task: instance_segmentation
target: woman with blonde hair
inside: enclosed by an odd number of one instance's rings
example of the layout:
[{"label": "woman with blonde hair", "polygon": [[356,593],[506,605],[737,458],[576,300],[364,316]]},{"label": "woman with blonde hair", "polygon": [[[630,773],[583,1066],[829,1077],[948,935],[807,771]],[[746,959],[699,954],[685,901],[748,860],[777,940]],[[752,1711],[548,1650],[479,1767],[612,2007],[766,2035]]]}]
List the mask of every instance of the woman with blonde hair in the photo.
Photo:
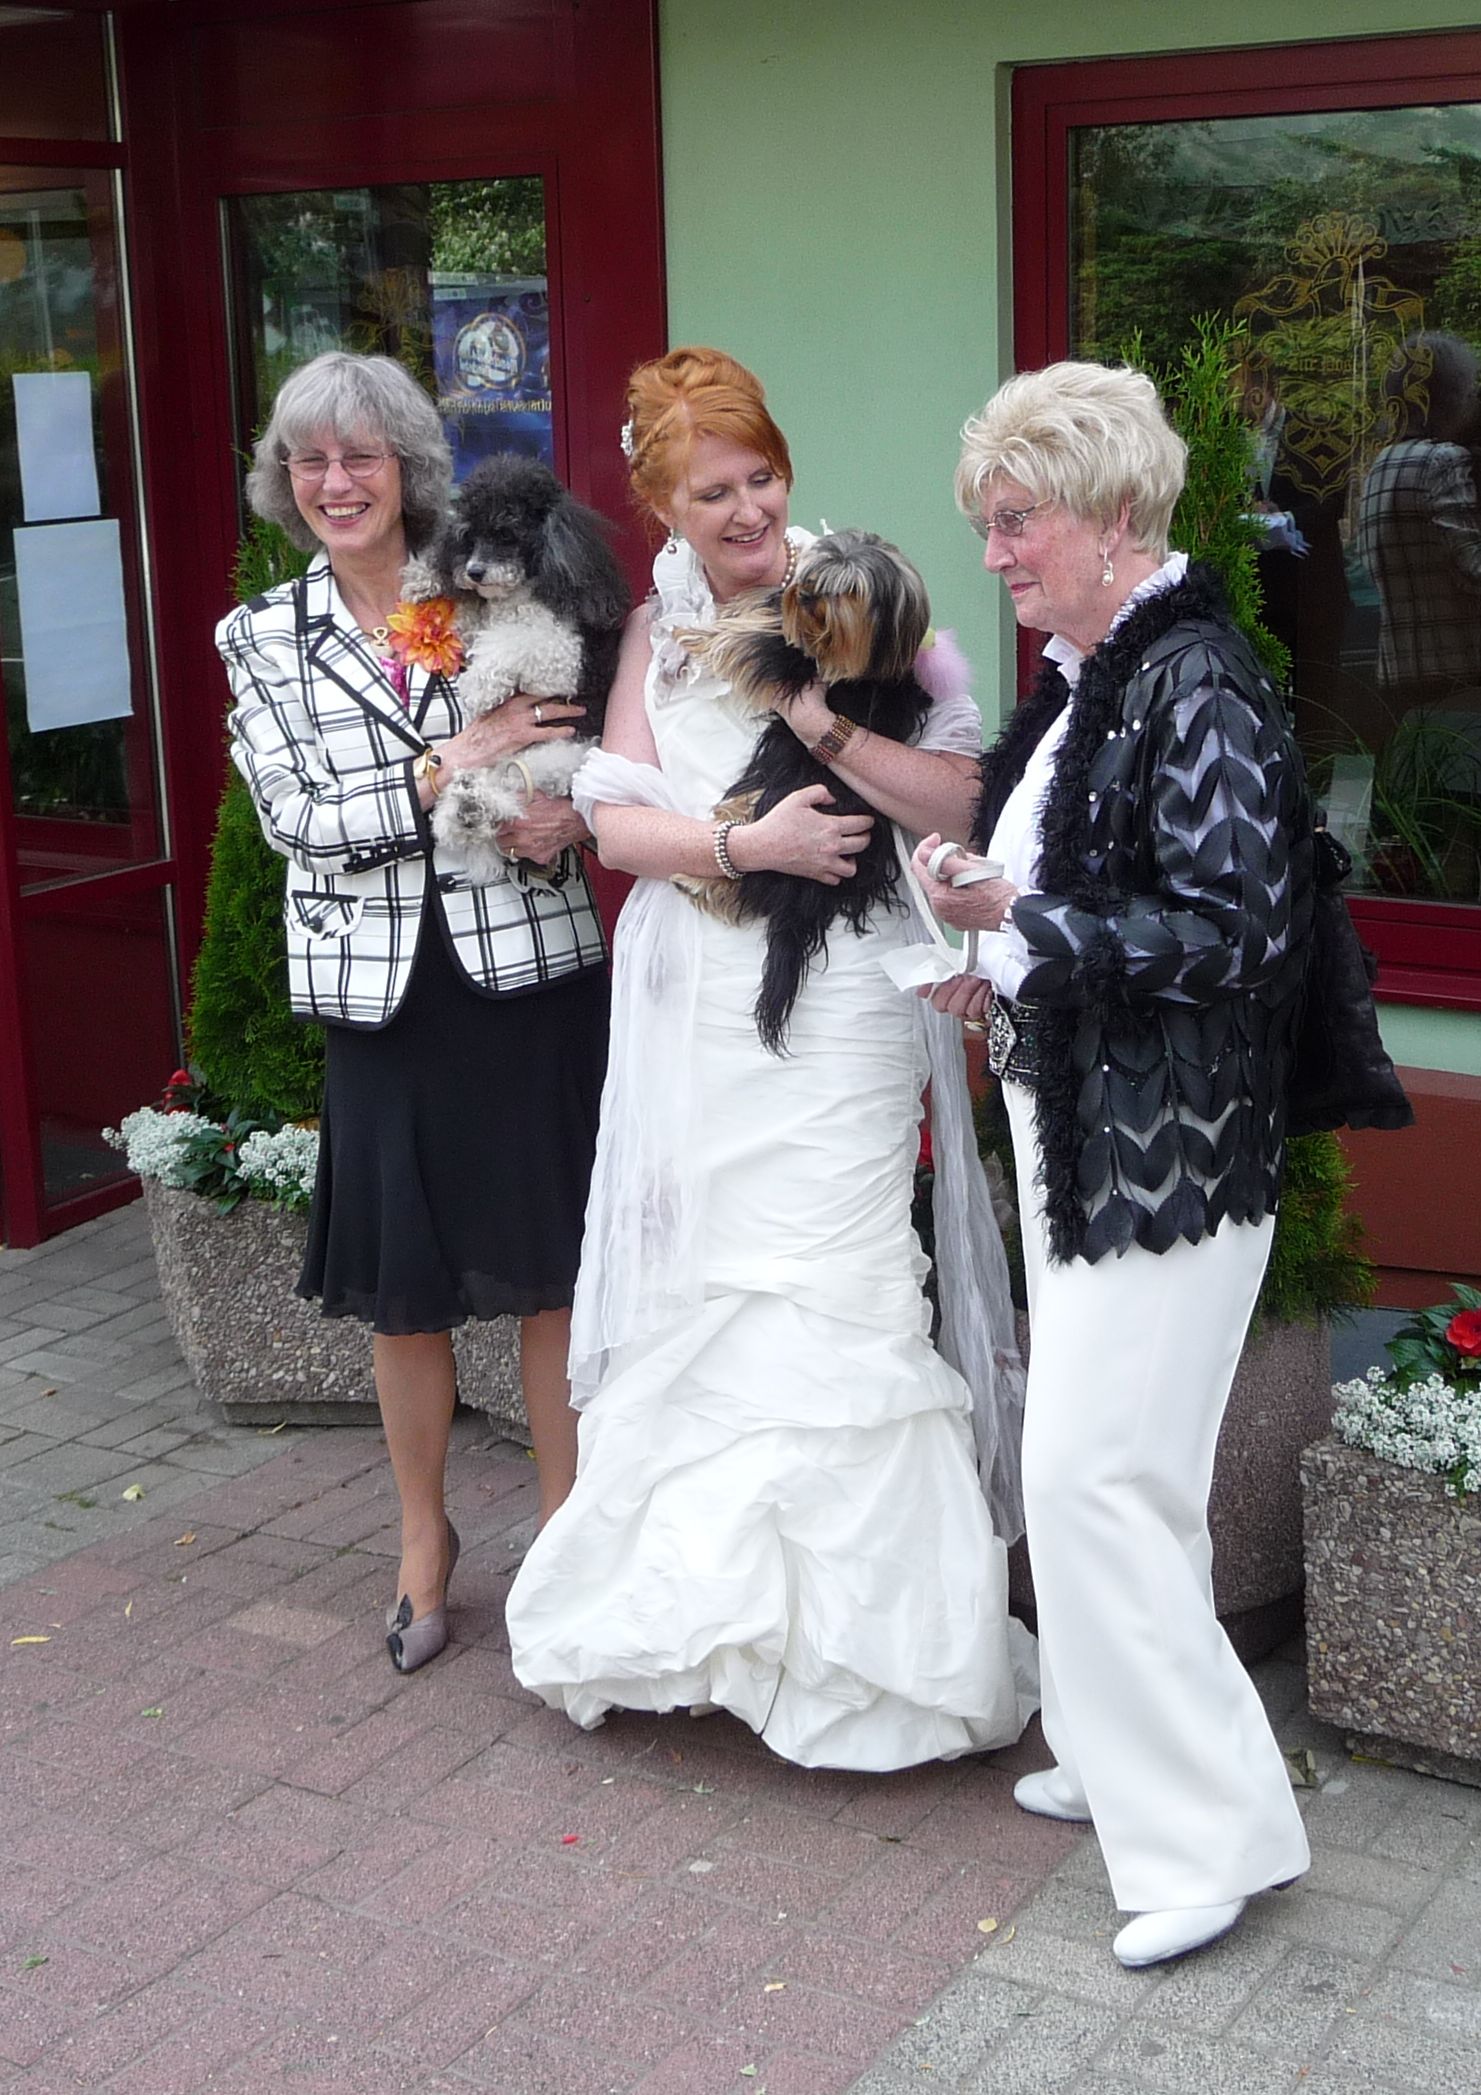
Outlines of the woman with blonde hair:
[{"label": "woman with blonde hair", "polygon": [[944,921],[980,933],[980,970],[934,992],[938,1009],[988,1026],[1013,1132],[1033,1339],[1024,1425],[1023,1486],[1042,1642],[1044,1732],[1056,1765],[1016,1784],[1020,1806],[1055,1818],[1094,1821],[1119,1907],[1134,1915],[1113,1944],[1123,1965],[1149,1965],[1201,1946],[1234,1926],[1250,1896],[1300,1875],[1310,1858],[1286,1771],[1257,1694],[1214,1616],[1207,1503],[1219,1426],[1270,1250],[1285,1136],[1285,1105],[1312,908],[1312,823],[1301,763],[1278,695],[1230,618],[1214,576],[1167,547],[1186,456],[1149,379],[1132,371],[1066,362],[1010,379],[965,430],[957,493],[1023,626],[1050,634],[1041,679],[986,758],[974,836],[1004,876],[954,888],[956,855],[921,873]]},{"label": "woman with blonde hair", "polygon": [[[903,910],[872,911],[861,936],[836,924],[795,1002],[785,1055],[764,1048],[753,1016],[765,954],[765,923],[732,923],[695,905],[693,888],[758,868],[833,885],[848,881],[875,819],[920,831],[966,820],[975,795],[980,726],[970,698],[935,703],[913,747],[853,727],[810,688],[789,709],[791,730],[877,813],[837,814],[826,786],[798,789],[760,819],[733,823],[714,814],[766,725],[698,662],[684,638],[741,593],[785,585],[810,539],[788,525],[790,454],[753,375],[718,351],[679,349],[633,374],[627,439],[635,492],[670,534],[654,563],[655,595],[630,620],[601,750],[576,780],[604,862],[639,876],[615,941],[614,1037],[573,1327],[573,1399],[582,1409],[577,1486],[532,1547],[509,1598],[512,1661],[520,1680],[586,1727],[612,1708],[727,1707],[791,1761],[880,1770],[1011,1742],[1035,1704],[1032,1639],[1007,1617],[1004,1529],[1014,1532],[1017,1376],[1002,1250],[971,1144],[953,1028],[936,1090],[959,1114],[937,1151],[938,1187],[997,1293],[942,1284],[973,1390],[932,1346],[910,1206],[926,1060],[921,1007],[897,993],[879,962],[913,935]],[[996,1535],[973,1461],[972,1396],[980,1400],[986,1483],[1001,1511]]]}]

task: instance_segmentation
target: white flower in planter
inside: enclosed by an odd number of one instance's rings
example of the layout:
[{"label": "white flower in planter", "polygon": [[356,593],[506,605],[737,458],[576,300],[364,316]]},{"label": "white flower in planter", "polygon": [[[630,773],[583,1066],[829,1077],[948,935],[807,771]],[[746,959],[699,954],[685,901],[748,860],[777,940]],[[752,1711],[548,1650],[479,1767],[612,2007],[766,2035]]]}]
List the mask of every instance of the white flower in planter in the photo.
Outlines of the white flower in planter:
[{"label": "white flower in planter", "polygon": [[165,1185],[183,1187],[190,1183],[186,1175],[186,1145],[192,1137],[215,1131],[215,1123],[194,1112],[164,1112],[146,1105],[125,1116],[119,1129],[103,1129],[103,1140],[124,1152],[129,1169],[142,1178],[156,1179]]},{"label": "white flower in planter", "polygon": [[1451,1302],[1422,1310],[1387,1344],[1391,1366],[1371,1368],[1365,1377],[1333,1387],[1338,1408],[1333,1421],[1335,1434],[1350,1446],[1367,1450],[1401,1467],[1443,1477],[1452,1497],[1481,1489],[1481,1289],[1456,1284]]},{"label": "white flower in planter", "polygon": [[1350,1446],[1365,1449],[1402,1467],[1444,1477],[1448,1493],[1457,1497],[1481,1488],[1481,1388],[1457,1389],[1437,1371],[1407,1387],[1401,1387],[1383,1370],[1374,1366],[1366,1376],[1334,1387],[1337,1408],[1333,1421],[1334,1434]]},{"label": "white flower in planter", "polygon": [[311,1197],[317,1168],[319,1141],[318,1129],[288,1125],[273,1133],[260,1129],[244,1139],[237,1153],[237,1166],[253,1195],[279,1204],[304,1205]]}]

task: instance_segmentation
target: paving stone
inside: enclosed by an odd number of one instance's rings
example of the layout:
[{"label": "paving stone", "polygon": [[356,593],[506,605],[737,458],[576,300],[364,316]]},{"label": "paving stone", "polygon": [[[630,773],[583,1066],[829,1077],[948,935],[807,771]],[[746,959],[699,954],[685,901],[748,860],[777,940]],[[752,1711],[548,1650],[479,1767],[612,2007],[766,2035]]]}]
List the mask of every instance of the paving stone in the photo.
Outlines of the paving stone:
[{"label": "paving stone", "polygon": [[1117,2035],[1105,2048],[1096,2064],[1136,2079],[1146,2088],[1168,2091],[1168,2095],[1290,2095],[1294,2076],[1290,2064],[1229,2043],[1214,2044],[1197,2038],[1180,2029],[1136,2026]]},{"label": "paving stone", "polygon": [[1385,1907],[1397,1914],[1412,1914],[1434,1894],[1439,1881],[1433,1869],[1377,1852],[1361,1853],[1337,1849],[1314,1851],[1312,1867],[1302,1882],[1303,1895],[1319,1894]]},{"label": "paving stone", "polygon": [[1323,2064],[1347,2073],[1364,2072],[1401,2088],[1423,2090],[1425,2095],[1476,2095],[1479,2080],[1475,2043],[1428,2035],[1407,2024],[1400,2026],[1376,2015],[1359,2015],[1334,2040]]},{"label": "paving stone", "polygon": [[1324,1946],[1340,1953],[1350,1950],[1356,1941],[1375,1959],[1393,1946],[1404,1929],[1404,1921],[1392,1911],[1343,1896],[1333,1896],[1301,1886],[1288,1893],[1268,1895],[1252,1901],[1241,1925],[1296,1941]]},{"label": "paving stone", "polygon": [[1321,2055],[1328,2038],[1364,2003],[1373,1975],[1373,1962],[1360,1956],[1341,1956],[1314,1946],[1289,1951],[1268,1975],[1266,1981],[1242,2014],[1229,2026],[1228,2034],[1235,2044],[1260,2048],[1299,2065]]},{"label": "paving stone", "polygon": [[69,1441],[44,1447],[20,1462],[10,1464],[12,1477],[21,1485],[57,1496],[71,1492],[90,1494],[95,1486],[104,1491],[117,1478],[136,1468],[131,1459],[115,1450],[96,1448]]},{"label": "paving stone", "polygon": [[1404,1935],[1393,1955],[1393,1964],[1402,1969],[1445,1980],[1481,1981],[1481,1887],[1461,1879],[1443,1886]]}]

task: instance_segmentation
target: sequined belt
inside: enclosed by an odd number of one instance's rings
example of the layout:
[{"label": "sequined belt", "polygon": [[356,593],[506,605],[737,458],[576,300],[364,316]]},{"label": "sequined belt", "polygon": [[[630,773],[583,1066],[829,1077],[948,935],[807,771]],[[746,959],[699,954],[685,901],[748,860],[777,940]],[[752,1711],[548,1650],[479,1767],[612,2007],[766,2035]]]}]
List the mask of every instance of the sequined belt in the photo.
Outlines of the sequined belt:
[{"label": "sequined belt", "polygon": [[994,991],[988,1015],[987,1059],[992,1075],[1033,1086],[1041,1081],[1045,1066],[1043,1013],[1037,1005],[1010,1000]]}]

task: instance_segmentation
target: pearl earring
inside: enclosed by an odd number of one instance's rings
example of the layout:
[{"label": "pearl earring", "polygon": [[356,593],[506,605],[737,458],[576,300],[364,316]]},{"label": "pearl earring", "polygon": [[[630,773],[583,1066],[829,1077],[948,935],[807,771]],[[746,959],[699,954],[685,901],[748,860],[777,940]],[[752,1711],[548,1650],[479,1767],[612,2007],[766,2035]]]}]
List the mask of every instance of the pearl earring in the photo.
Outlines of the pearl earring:
[{"label": "pearl earring", "polygon": [[679,547],[679,541],[676,535],[671,530],[663,549],[666,555],[672,556],[678,553]]},{"label": "pearl earring", "polygon": [[1103,587],[1111,587],[1115,580],[1114,569],[1108,551],[1103,553],[1103,569],[1101,577],[1101,583]]}]

